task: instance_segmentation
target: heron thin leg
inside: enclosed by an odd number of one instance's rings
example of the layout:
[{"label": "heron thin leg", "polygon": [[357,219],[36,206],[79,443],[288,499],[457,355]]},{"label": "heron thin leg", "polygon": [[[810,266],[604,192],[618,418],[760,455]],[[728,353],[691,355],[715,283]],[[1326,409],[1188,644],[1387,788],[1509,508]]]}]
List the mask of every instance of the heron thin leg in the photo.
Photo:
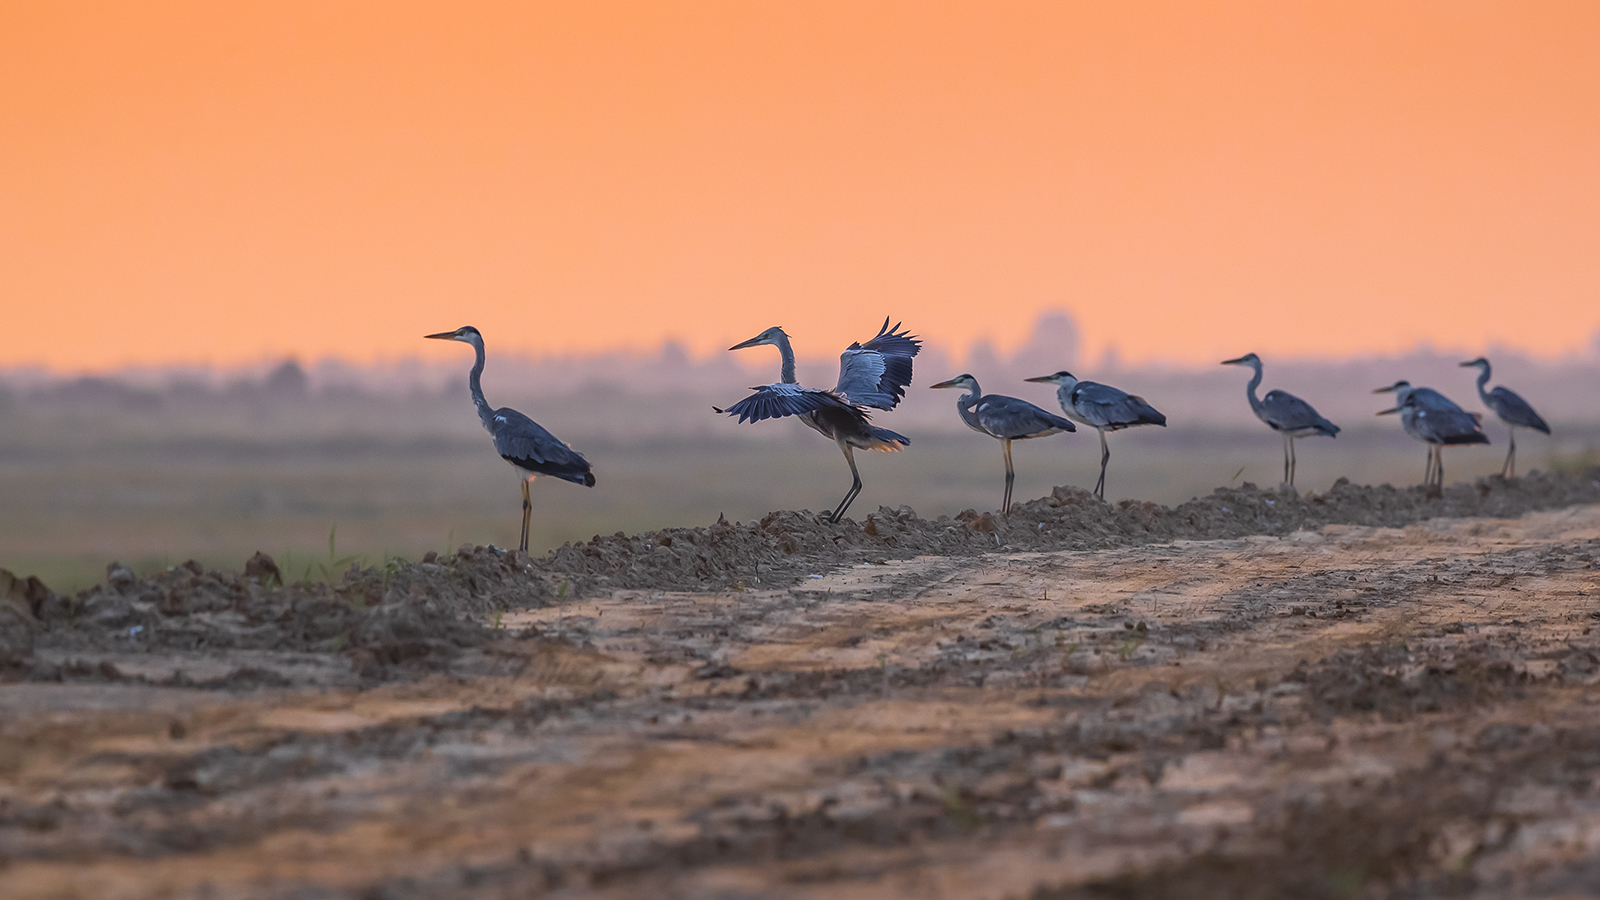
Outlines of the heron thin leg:
[{"label": "heron thin leg", "polygon": [[1289,452],[1289,475],[1288,482],[1291,489],[1293,489],[1295,482],[1295,477],[1297,470],[1297,456],[1294,438],[1291,436],[1288,442]]},{"label": "heron thin leg", "polygon": [[1516,451],[1515,436],[1515,427],[1510,427],[1508,431],[1510,438],[1510,446],[1507,458],[1502,471],[1502,477],[1509,478],[1515,478],[1515,455]]},{"label": "heron thin leg", "polygon": [[531,513],[530,485],[532,478],[523,478],[521,485],[522,493],[522,513],[521,533],[519,549],[526,554],[529,548],[529,533]]},{"label": "heron thin leg", "polygon": [[1103,502],[1105,498],[1104,494],[1107,466],[1109,458],[1109,451],[1106,439],[1106,433],[1104,429],[1098,429],[1101,448],[1101,469],[1095,492]]},{"label": "heron thin leg", "polygon": [[1431,486],[1433,476],[1434,454],[1435,448],[1430,443],[1427,447],[1427,458],[1425,467],[1424,484],[1425,487]]},{"label": "heron thin leg", "polygon": [[1283,481],[1288,484],[1291,480],[1290,462],[1291,456],[1291,437],[1286,433],[1283,434],[1284,444],[1284,474]]},{"label": "heron thin leg", "polygon": [[841,521],[844,512],[857,496],[862,488],[862,482],[853,459],[853,448],[843,440],[839,440],[838,444],[850,467],[853,478],[853,483],[850,490],[831,515],[829,520],[832,524]]},{"label": "heron thin leg", "polygon": [[1010,440],[1002,440],[1006,474],[1004,496],[1002,511],[1003,516],[1009,515],[1014,477]]},{"label": "heron thin leg", "polygon": [[1435,448],[1435,488],[1434,492],[1435,496],[1442,496],[1442,492],[1444,481],[1442,462],[1442,446]]}]

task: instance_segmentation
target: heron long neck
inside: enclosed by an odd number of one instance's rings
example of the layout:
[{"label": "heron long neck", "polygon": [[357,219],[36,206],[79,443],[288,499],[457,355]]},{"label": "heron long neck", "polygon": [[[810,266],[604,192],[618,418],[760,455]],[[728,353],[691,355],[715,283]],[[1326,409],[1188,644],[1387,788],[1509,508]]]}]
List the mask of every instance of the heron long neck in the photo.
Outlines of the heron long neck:
[{"label": "heron long neck", "polygon": [[492,430],[493,412],[486,399],[481,387],[481,375],[485,366],[486,357],[485,350],[481,337],[474,337],[471,342],[475,350],[476,357],[474,365],[469,374],[469,385],[471,394],[481,422],[486,429]]},{"label": "heron long neck", "polygon": [[1263,379],[1263,368],[1259,362],[1251,363],[1254,374],[1247,386],[1247,397],[1252,409],[1259,415],[1262,406],[1262,402],[1258,397],[1256,392]]},{"label": "heron long neck", "polygon": [[1478,392],[1483,403],[1493,409],[1494,407],[1490,404],[1489,395],[1486,390],[1486,386],[1491,376],[1491,370],[1490,365],[1486,364],[1481,367],[1479,376],[1476,383]]},{"label": "heron long neck", "polygon": [[796,384],[795,356],[787,335],[780,332],[775,345],[780,350],[782,365],[780,378],[782,383],[789,384]]},{"label": "heron long neck", "polygon": [[982,430],[978,423],[976,414],[973,409],[981,397],[981,388],[975,381],[970,388],[970,392],[962,395],[957,401],[958,413],[966,424],[975,429]]}]

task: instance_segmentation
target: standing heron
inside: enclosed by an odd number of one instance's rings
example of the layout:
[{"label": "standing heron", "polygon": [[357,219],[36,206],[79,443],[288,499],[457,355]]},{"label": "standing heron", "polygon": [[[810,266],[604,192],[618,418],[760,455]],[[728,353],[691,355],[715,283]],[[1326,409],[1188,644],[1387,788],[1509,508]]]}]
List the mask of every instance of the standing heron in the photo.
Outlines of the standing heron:
[{"label": "standing heron", "polygon": [[1094,492],[1103,501],[1109,451],[1106,440],[1106,433],[1140,425],[1152,424],[1166,427],[1166,417],[1140,397],[1100,383],[1079,380],[1063,369],[1051,375],[1024,379],[1029,382],[1058,385],[1057,398],[1066,416],[1073,421],[1096,428],[1099,434],[1101,450],[1101,468]]},{"label": "standing heron", "polygon": [[491,409],[481,389],[481,375],[485,365],[485,347],[481,333],[474,326],[465,326],[454,331],[431,334],[425,338],[458,341],[472,345],[477,357],[469,375],[469,388],[481,422],[491,435],[497,452],[518,472],[522,493],[522,519],[519,549],[525,553],[529,547],[529,530],[532,506],[529,491],[530,482],[540,475],[551,476],[590,487],[597,483],[586,459],[525,415],[511,408]]},{"label": "standing heron", "polygon": [[[1415,419],[1417,411],[1425,409],[1447,414],[1466,413],[1460,406],[1436,390],[1426,387],[1413,387],[1407,380],[1398,380],[1391,385],[1374,389],[1373,393],[1396,393],[1396,407],[1388,412],[1398,411],[1401,416],[1403,430],[1416,439],[1428,443],[1428,455],[1425,467],[1424,485],[1432,485],[1434,478],[1434,466],[1438,458],[1434,446],[1418,428]],[[1405,403],[1408,397],[1415,397],[1415,403],[1409,406]]]},{"label": "standing heron", "polygon": [[1509,426],[1510,444],[1508,455],[1502,469],[1502,477],[1515,478],[1515,428],[1520,427],[1530,428],[1548,435],[1551,433],[1549,426],[1523,398],[1503,385],[1495,387],[1492,391],[1486,391],[1486,386],[1491,376],[1491,366],[1486,358],[1480,357],[1471,361],[1461,363],[1461,367],[1477,367],[1480,371],[1476,384],[1481,401]]},{"label": "standing heron", "polygon": [[1406,432],[1428,444],[1432,461],[1430,468],[1433,480],[1424,484],[1428,494],[1441,496],[1443,483],[1442,464],[1442,449],[1445,445],[1488,444],[1489,440],[1482,430],[1477,417],[1457,407],[1453,409],[1429,405],[1420,395],[1420,391],[1405,391],[1396,407],[1381,411],[1377,415],[1400,413]]},{"label": "standing heron", "polygon": [[871,425],[865,406],[890,411],[899,403],[912,379],[912,360],[920,350],[920,341],[901,330],[901,322],[890,328],[887,316],[878,334],[866,343],[853,343],[841,354],[839,380],[832,391],[800,387],[795,376],[795,357],[787,333],[777,325],[729,349],[735,350],[764,345],[777,346],[781,356],[780,382],[755,388],[756,393],[723,410],[712,407],[716,412],[739,416],[740,423],[794,415],[809,427],[836,442],[852,471],[853,485],[827,520],[836,524],[863,487],[853,455],[854,448],[890,452],[909,445],[909,439],[893,431]]},{"label": "standing heron", "polygon": [[1294,395],[1275,389],[1268,392],[1264,398],[1258,399],[1256,392],[1263,378],[1262,362],[1254,352],[1244,356],[1222,362],[1223,365],[1242,365],[1252,367],[1254,374],[1247,386],[1247,397],[1255,416],[1283,436],[1285,459],[1285,482],[1293,489],[1296,463],[1293,441],[1302,437],[1320,434],[1335,438],[1341,428],[1319,415],[1312,406]]},{"label": "standing heron", "polygon": [[961,388],[968,392],[957,400],[958,413],[969,428],[1002,441],[1006,473],[1002,515],[1009,515],[1014,476],[1011,452],[1011,441],[1048,436],[1063,432],[1074,432],[1077,428],[1072,422],[1017,398],[1001,395],[984,395],[976,379],[971,374],[963,374],[930,387],[936,389]]}]

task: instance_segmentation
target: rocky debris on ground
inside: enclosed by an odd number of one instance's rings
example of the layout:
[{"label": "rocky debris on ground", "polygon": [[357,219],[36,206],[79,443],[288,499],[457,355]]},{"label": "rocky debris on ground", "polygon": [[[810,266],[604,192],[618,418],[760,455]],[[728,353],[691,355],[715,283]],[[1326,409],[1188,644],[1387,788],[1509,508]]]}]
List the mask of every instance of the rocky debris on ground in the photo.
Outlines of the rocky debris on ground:
[{"label": "rocky debris on ground", "polygon": [[30,661],[36,647],[123,651],[150,648],[202,651],[244,649],[348,654],[362,672],[438,669],[464,650],[483,646],[495,634],[487,619],[494,610],[536,607],[617,589],[716,590],[787,586],[841,565],[923,555],[970,556],[994,552],[1089,550],[1186,539],[1220,539],[1283,534],[1334,524],[1395,527],[1435,517],[1515,517],[1531,511],[1600,501],[1600,468],[1579,474],[1534,473],[1519,479],[1493,477],[1452,485],[1436,498],[1419,487],[1358,486],[1341,477],[1325,494],[1262,489],[1245,482],[1171,508],[1132,500],[1107,505],[1079,487],[1057,487],[1046,497],[1019,504],[1009,517],[971,511],[925,520],[905,505],[834,524],[809,511],[774,511],[758,521],[605,536],[564,546],[538,559],[500,548],[467,546],[443,559],[430,552],[421,563],[390,560],[383,567],[351,567],[339,581],[287,583],[275,560],[258,552],[237,575],[208,571],[192,561],[145,578],[114,562],[104,583],[70,598],[0,569],[0,670],[31,672],[31,678],[66,678],[72,671]]}]

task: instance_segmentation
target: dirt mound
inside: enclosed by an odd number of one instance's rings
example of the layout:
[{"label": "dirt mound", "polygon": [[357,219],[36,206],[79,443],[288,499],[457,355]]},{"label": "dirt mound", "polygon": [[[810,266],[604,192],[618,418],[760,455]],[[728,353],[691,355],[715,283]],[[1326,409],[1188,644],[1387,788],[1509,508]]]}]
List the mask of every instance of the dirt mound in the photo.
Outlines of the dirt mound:
[{"label": "dirt mound", "polygon": [[[1515,517],[1530,511],[1600,501],[1599,469],[1580,475],[1535,474],[1519,479],[1490,478],[1452,486],[1438,499],[1419,488],[1356,486],[1341,478],[1326,494],[1263,490],[1248,483],[1170,508],[1131,500],[1108,506],[1079,488],[1055,487],[1050,496],[1021,504],[1009,518],[971,511],[928,521],[905,506],[832,525],[810,511],[776,511],[757,521],[614,535],[566,545],[537,560],[504,549],[467,546],[443,560],[431,553],[419,564],[393,559],[380,568],[351,567],[338,583],[286,583],[272,558],[257,553],[238,575],[209,571],[192,561],[145,579],[117,562],[108,566],[106,583],[69,598],[0,570],[0,670],[51,681],[77,677],[79,668],[60,658],[61,651],[137,652],[155,649],[203,652],[242,650],[345,654],[359,673],[380,676],[444,668],[463,651],[483,647],[495,633],[484,621],[493,610],[535,607],[615,589],[707,590],[789,585],[843,565],[924,555],[969,556],[997,552],[1101,549],[1154,542],[1280,534],[1332,524],[1399,526],[1439,516]],[[271,685],[272,679],[229,675],[205,682],[249,686]],[[55,652],[53,661],[34,658],[37,647]]]},{"label": "dirt mound", "polygon": [[858,523],[849,518],[834,526],[812,512],[778,511],[752,523],[730,524],[724,520],[706,528],[670,529],[630,536],[621,533],[564,546],[530,565],[532,570],[565,582],[580,593],[613,588],[700,589],[785,584],[842,564],[921,555],[968,555],[998,551],[1088,550],[1183,539],[1215,539],[1290,532],[1336,524],[1396,527],[1435,517],[1515,517],[1534,510],[1600,501],[1600,468],[1581,475],[1535,474],[1519,479],[1487,478],[1453,485],[1436,499],[1419,487],[1358,486],[1342,478],[1325,494],[1264,490],[1251,484],[1221,489],[1173,508],[1129,500],[1110,506],[1078,487],[1056,487],[1049,496],[1019,505],[1008,518],[969,510],[952,517],[922,519],[909,507],[881,508]]},{"label": "dirt mound", "polygon": [[[33,658],[36,648],[69,653],[111,652],[131,655],[174,650],[211,654],[252,650],[306,653],[345,653],[363,674],[382,676],[394,669],[424,670],[440,667],[463,650],[483,646],[495,632],[479,622],[490,610],[541,605],[544,580],[532,578],[506,552],[467,547],[444,563],[432,560],[414,564],[392,561],[381,568],[351,567],[338,583],[283,583],[276,562],[260,552],[247,562],[243,575],[207,571],[193,560],[144,580],[119,562],[108,565],[106,583],[71,597],[55,594],[32,579],[25,582],[0,569],[0,587],[11,586],[10,602],[0,601],[0,665],[36,680],[126,680],[110,663],[85,667],[73,660]],[[242,669],[218,679],[187,683],[180,673],[172,677],[186,686],[236,688],[282,686],[271,672]]]}]

